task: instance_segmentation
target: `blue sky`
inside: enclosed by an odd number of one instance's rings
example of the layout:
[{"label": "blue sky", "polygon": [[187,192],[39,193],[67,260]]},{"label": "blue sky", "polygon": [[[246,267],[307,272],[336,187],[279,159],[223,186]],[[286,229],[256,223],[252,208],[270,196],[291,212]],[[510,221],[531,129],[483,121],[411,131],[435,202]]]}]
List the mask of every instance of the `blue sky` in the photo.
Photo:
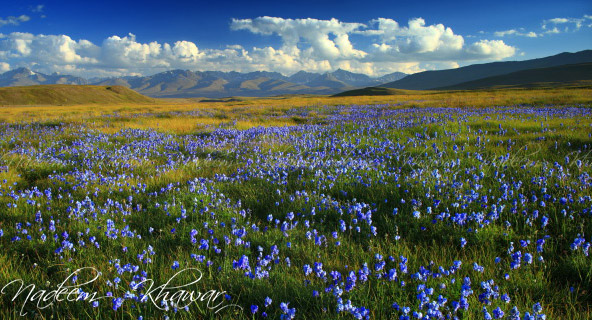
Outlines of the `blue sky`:
[{"label": "blue sky", "polygon": [[374,75],[380,75],[396,71],[411,73],[426,70],[450,68],[484,62],[538,58],[567,51],[573,52],[592,48],[592,1],[498,1],[494,3],[467,1],[359,1],[299,1],[295,2],[267,1],[250,2],[200,1],[179,2],[145,1],[55,1],[49,2],[5,1],[0,12],[0,72],[24,66],[45,73],[57,72],[86,76],[113,76],[139,74],[147,75],[171,69],[242,71],[268,70],[289,74],[299,71],[324,72],[339,68]]}]

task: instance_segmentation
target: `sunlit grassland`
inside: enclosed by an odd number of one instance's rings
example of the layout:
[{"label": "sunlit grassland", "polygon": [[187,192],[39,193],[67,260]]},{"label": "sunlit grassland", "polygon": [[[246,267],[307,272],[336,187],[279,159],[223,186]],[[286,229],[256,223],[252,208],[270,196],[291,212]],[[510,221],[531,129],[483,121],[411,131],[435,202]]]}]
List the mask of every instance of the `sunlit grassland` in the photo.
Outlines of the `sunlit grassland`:
[{"label": "sunlit grassland", "polygon": [[[512,89],[461,91],[418,91],[406,90],[403,94],[384,96],[337,97],[320,96],[251,98],[241,98],[237,101],[219,102],[201,102],[197,99],[155,99],[155,103],[103,105],[99,104],[50,106],[0,106],[0,121],[15,123],[39,122],[44,123],[83,123],[90,127],[112,133],[125,128],[135,128],[140,129],[153,128],[163,132],[178,133],[189,133],[219,126],[245,129],[255,126],[273,126],[294,125],[318,121],[325,116],[327,110],[317,108],[344,105],[384,104],[386,109],[397,108],[422,107],[476,107],[525,105],[563,105],[588,104],[592,102],[592,88],[586,87],[566,88]],[[299,110],[312,110],[311,114],[306,118],[292,113]]]}]

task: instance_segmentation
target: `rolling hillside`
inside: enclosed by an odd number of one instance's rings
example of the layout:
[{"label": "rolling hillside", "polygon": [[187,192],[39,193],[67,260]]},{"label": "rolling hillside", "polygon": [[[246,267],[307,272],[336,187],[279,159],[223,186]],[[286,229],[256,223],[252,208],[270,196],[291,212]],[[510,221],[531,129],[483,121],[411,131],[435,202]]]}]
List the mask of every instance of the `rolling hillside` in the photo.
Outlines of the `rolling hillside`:
[{"label": "rolling hillside", "polygon": [[528,87],[546,85],[553,86],[561,84],[571,84],[579,81],[592,80],[592,63],[586,63],[582,64],[578,64],[564,65],[555,67],[532,69],[509,73],[504,75],[484,78],[454,85],[436,88],[438,90],[461,90],[478,89],[496,87]]},{"label": "rolling hillside", "polygon": [[417,94],[422,93],[421,91],[413,90],[396,89],[392,88],[376,87],[366,87],[366,88],[350,90],[333,95],[333,97],[361,96],[377,96],[386,95]]},{"label": "rolling hillside", "polygon": [[427,71],[410,75],[400,80],[380,85],[382,87],[417,90],[425,90],[435,88],[447,87],[466,82],[510,73],[530,69],[554,67],[562,65],[592,62],[592,50],[586,50],[574,53],[563,53],[553,56],[537,59],[521,61],[499,62],[472,65],[455,69],[432,71]]},{"label": "rolling hillside", "polygon": [[85,104],[107,104],[130,103],[149,103],[154,102],[154,99],[147,97],[127,88],[119,86],[102,86],[80,85],[37,85],[35,86],[21,86],[0,88],[0,106],[13,105],[62,105]]}]

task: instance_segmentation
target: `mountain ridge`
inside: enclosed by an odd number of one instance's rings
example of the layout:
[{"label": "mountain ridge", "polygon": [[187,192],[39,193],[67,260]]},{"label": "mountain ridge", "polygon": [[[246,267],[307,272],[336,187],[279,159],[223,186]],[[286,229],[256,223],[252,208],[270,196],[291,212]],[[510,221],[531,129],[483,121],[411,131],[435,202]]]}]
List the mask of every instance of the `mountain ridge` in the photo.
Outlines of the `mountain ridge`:
[{"label": "mountain ridge", "polygon": [[575,83],[582,81],[592,80],[592,62],[589,63],[569,64],[545,68],[539,68],[523,70],[496,76],[483,78],[449,86],[434,88],[434,90],[466,90],[483,89],[497,87],[530,87],[539,84],[541,85],[546,83],[550,85],[562,83],[565,84]]},{"label": "mountain ridge", "polygon": [[[24,68],[20,68],[0,74],[0,86],[19,86],[49,84],[62,84],[120,86],[132,89],[141,94],[156,98],[190,98],[194,97],[221,98],[234,96],[259,97],[299,94],[318,94],[331,95],[346,91],[369,87],[381,87],[410,90],[452,89],[456,85],[502,75],[526,70],[556,67],[562,65],[592,62],[592,49],[573,53],[566,52],[547,57],[521,61],[511,61],[476,64],[454,69],[431,71],[426,71],[410,75],[396,72],[379,77],[373,77],[340,69],[322,74],[302,71],[286,76],[278,72],[260,71],[244,73],[233,71],[228,72],[218,71],[195,71],[174,69],[147,76],[128,76],[88,80],[80,77],[56,74],[48,75]],[[552,80],[552,76],[546,74],[547,80]],[[565,75],[564,79],[569,79],[569,75]],[[468,87],[479,84],[467,84]],[[501,82],[512,82],[507,79]]]},{"label": "mountain ridge", "polygon": [[71,84],[84,85],[89,84],[86,79],[69,75],[60,75],[56,73],[49,75],[33,71],[27,68],[16,68],[18,69],[11,70],[4,73],[0,74],[0,87],[15,86],[41,85],[44,84]]},{"label": "mountain ridge", "polygon": [[529,69],[544,68],[570,64],[592,62],[592,50],[584,50],[574,53],[564,52],[556,55],[540,58],[521,61],[511,61],[476,64],[453,69],[430,71],[426,71],[410,75],[402,79],[384,84],[380,87],[403,89],[418,90],[427,90],[437,88],[450,86],[461,83],[505,74]]},{"label": "mountain ridge", "polygon": [[65,75],[47,75],[24,68],[19,68],[0,75],[0,87],[54,84],[96,85],[105,86],[121,86],[129,88],[149,97],[184,98],[194,97],[219,98],[234,96],[270,96],[288,94],[332,94],[354,88],[381,84],[386,80],[403,78],[406,74],[397,72],[378,77],[372,77],[362,74],[354,73],[340,69],[322,74],[300,71],[290,76],[285,76],[277,72],[259,71],[244,73],[233,71],[228,72],[216,71],[195,71],[176,69],[162,72],[148,76],[130,76],[106,78],[95,78],[88,80],[83,78]]}]

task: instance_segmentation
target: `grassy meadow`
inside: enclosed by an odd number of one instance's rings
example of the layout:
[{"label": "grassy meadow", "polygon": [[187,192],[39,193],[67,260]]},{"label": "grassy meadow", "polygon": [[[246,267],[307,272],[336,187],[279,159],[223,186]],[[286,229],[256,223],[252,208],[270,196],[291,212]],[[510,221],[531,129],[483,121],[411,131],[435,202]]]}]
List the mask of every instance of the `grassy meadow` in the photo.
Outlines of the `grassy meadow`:
[{"label": "grassy meadow", "polygon": [[477,319],[592,319],[592,91],[589,87],[445,92],[403,92],[391,96],[246,98],[223,102],[200,102],[189,99],[159,100],[141,103],[1,106],[0,112],[0,319],[19,319]]},{"label": "grassy meadow", "polygon": [[[25,92],[18,100],[11,96],[20,92],[7,94],[5,103],[0,98],[0,121],[10,123],[40,123],[83,124],[87,127],[110,133],[126,128],[149,129],[170,133],[193,133],[221,126],[233,126],[237,129],[246,129],[258,126],[272,126],[295,125],[318,122],[333,111],[326,108],[348,105],[387,105],[391,108],[447,107],[452,108],[479,108],[497,106],[538,105],[570,105],[589,104],[592,100],[592,86],[583,86],[529,89],[501,89],[466,91],[421,91],[386,89],[391,95],[331,97],[327,96],[283,96],[264,98],[200,99],[155,99],[148,101],[143,98],[137,99],[125,90],[123,97],[104,96],[95,91],[88,91],[86,96],[79,90],[74,89],[64,90],[59,86],[56,96],[70,94],[81,96],[69,103],[56,104],[47,104],[46,92],[42,90],[33,90],[28,87],[22,87]],[[309,116],[303,117],[293,113],[299,109],[313,111]],[[27,102],[27,104],[8,103],[7,100]]]}]

